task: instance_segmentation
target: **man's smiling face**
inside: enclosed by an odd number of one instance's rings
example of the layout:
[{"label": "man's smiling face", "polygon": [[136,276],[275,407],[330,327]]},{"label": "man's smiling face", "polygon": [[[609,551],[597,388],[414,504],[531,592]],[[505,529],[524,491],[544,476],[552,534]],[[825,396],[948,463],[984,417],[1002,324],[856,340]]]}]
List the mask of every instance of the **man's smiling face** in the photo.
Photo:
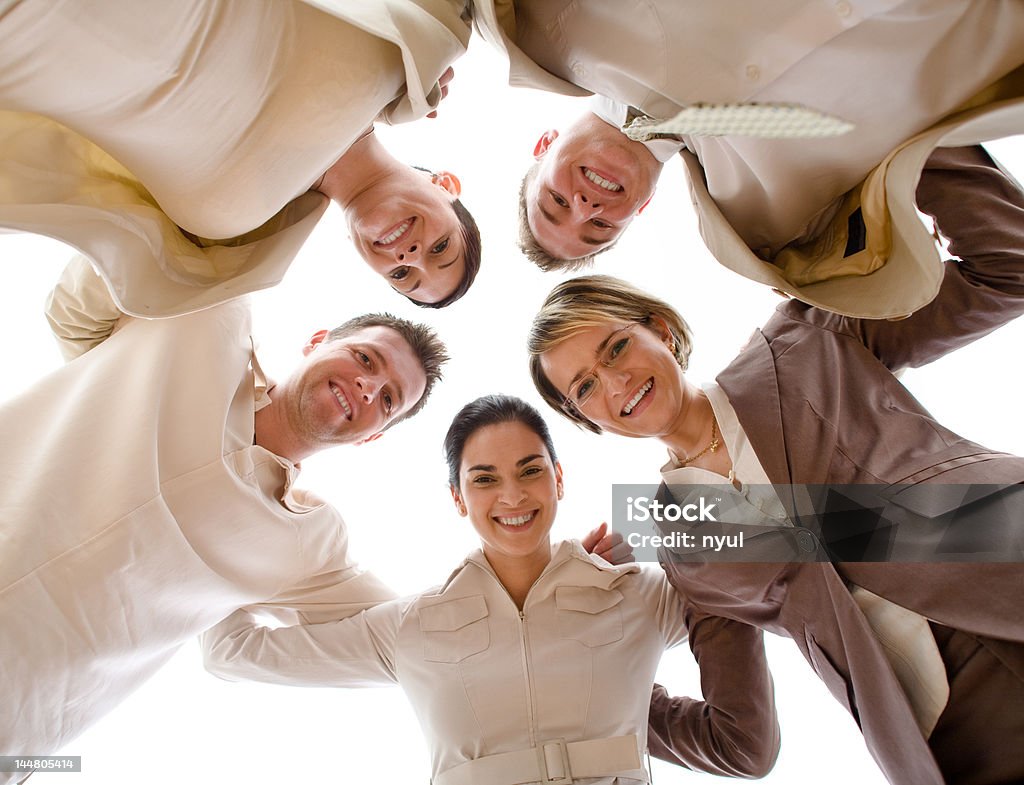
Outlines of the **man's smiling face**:
[{"label": "man's smiling face", "polygon": [[552,256],[559,259],[573,259],[591,255],[613,244],[652,195],[661,165],[643,144],[630,140],[615,127],[589,113],[562,134],[553,130],[546,132],[537,143],[534,153],[540,165],[526,189],[527,215],[530,229],[537,242]]},{"label": "man's smiling face", "polygon": [[332,341],[324,341],[325,333],[317,333],[306,347],[306,358],[296,373],[294,385],[295,393],[287,413],[289,425],[295,436],[314,451],[337,444],[350,444],[365,441],[382,432],[389,423],[411,409],[425,392],[426,377],[420,360],[400,333],[388,327],[372,325]]}]

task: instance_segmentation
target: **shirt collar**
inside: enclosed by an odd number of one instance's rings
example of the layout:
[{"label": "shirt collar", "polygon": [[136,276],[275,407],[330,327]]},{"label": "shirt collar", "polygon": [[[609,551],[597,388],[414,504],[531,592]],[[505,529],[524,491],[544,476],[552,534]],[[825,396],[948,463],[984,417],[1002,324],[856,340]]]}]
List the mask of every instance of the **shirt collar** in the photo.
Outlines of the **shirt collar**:
[{"label": "shirt collar", "polygon": [[[606,122],[620,129],[626,124],[629,113],[628,105],[603,96],[596,95],[589,99],[591,112]],[[684,142],[673,139],[652,139],[642,143],[660,163],[665,163],[674,158],[685,146]]]}]

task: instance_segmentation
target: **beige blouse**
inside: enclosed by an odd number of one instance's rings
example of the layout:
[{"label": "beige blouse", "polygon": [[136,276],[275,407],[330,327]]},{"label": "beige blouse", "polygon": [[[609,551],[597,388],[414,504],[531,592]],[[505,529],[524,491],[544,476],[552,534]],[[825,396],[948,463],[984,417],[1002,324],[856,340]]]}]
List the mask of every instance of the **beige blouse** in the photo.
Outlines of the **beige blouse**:
[{"label": "beige blouse", "polygon": [[[278,282],[327,205],[327,197],[307,191],[376,118],[404,122],[424,116],[441,100],[437,77],[465,50],[469,35],[461,0],[376,0],[372,3],[229,0],[120,0],[87,6],[73,0],[19,0],[0,17],[0,227],[49,235],[70,245],[93,259],[124,312],[143,317],[183,314]],[[195,238],[234,238],[209,248]]]}]

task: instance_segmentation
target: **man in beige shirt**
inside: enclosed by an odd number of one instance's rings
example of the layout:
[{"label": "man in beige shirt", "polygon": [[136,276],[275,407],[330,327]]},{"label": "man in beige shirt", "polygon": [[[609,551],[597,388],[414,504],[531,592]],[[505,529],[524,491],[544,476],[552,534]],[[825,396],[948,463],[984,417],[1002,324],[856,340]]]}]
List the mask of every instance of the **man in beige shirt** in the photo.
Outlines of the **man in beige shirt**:
[{"label": "man in beige shirt", "polygon": [[[391,425],[420,411],[446,359],[444,346],[429,328],[385,315],[362,316],[312,336],[296,369],[275,383],[265,378],[253,353],[248,302],[240,299],[180,317],[150,320],[119,316],[104,284],[81,256],[67,270],[47,310],[73,360],[0,408],[0,478],[0,755],[52,755],[111,709],[162,666],[179,646],[240,607],[256,604],[286,623],[342,618],[394,595],[348,555],[346,528],[338,512],[312,494],[293,486],[301,459],[335,444],[359,444],[380,437]],[[2,784],[25,775],[0,774]]]},{"label": "man in beige shirt", "polygon": [[[572,3],[567,0],[474,0],[475,30],[508,57],[510,83],[574,95],[598,94],[610,100],[584,113],[572,127],[543,132],[533,149],[537,162],[522,182],[519,237],[528,256],[545,269],[582,266],[613,244],[652,196],[663,165],[681,151],[702,236],[715,258],[730,269],[809,303],[847,315],[880,318],[907,315],[935,297],[942,277],[937,253],[914,211],[914,189],[929,148],[905,155],[900,146],[966,108],[985,115],[955,115],[955,126],[928,140],[930,145],[964,145],[1021,132],[1021,112],[1000,115],[1007,99],[1020,96],[1024,55],[1024,6],[1012,0],[791,0],[756,5],[739,0],[711,3],[670,0]],[[675,140],[633,141],[619,131],[634,109],[656,119],[670,119],[695,104],[799,104],[853,124],[850,133],[822,138],[760,138],[756,135],[696,135],[680,129]],[[666,252],[672,251],[671,233],[665,238]]]}]

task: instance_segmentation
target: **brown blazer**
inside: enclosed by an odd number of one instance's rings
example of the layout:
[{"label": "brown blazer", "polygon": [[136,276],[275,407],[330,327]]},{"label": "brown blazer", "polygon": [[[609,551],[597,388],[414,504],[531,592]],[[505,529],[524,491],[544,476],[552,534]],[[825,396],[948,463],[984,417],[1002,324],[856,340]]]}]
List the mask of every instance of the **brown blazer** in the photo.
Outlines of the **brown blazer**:
[{"label": "brown blazer", "polygon": [[[1024,311],[1024,194],[1013,180],[996,168],[981,148],[939,149],[930,159],[918,189],[919,208],[935,217],[961,262],[947,262],[939,297],[906,320],[891,322],[844,317],[793,301],[784,304],[718,378],[770,480],[776,484],[868,483],[885,486],[927,483],[1019,483],[1024,481],[1024,459],[986,449],[941,427],[891,372],[924,364],[989,332]],[[945,781],[879,644],[846,587],[848,580],[941,624],[972,633],[1024,644],[1024,621],[1018,605],[1024,593],[1024,564],[797,563],[687,564],[666,563],[672,584],[704,610],[792,638],[835,697],[853,714],[876,761],[891,782],[921,785]],[[651,751],[672,760],[672,729],[651,727]],[[1024,666],[1021,645],[1008,644],[1014,668]],[[922,507],[922,495],[907,494],[906,505]],[[781,501],[795,515],[796,499],[783,493]]]}]

